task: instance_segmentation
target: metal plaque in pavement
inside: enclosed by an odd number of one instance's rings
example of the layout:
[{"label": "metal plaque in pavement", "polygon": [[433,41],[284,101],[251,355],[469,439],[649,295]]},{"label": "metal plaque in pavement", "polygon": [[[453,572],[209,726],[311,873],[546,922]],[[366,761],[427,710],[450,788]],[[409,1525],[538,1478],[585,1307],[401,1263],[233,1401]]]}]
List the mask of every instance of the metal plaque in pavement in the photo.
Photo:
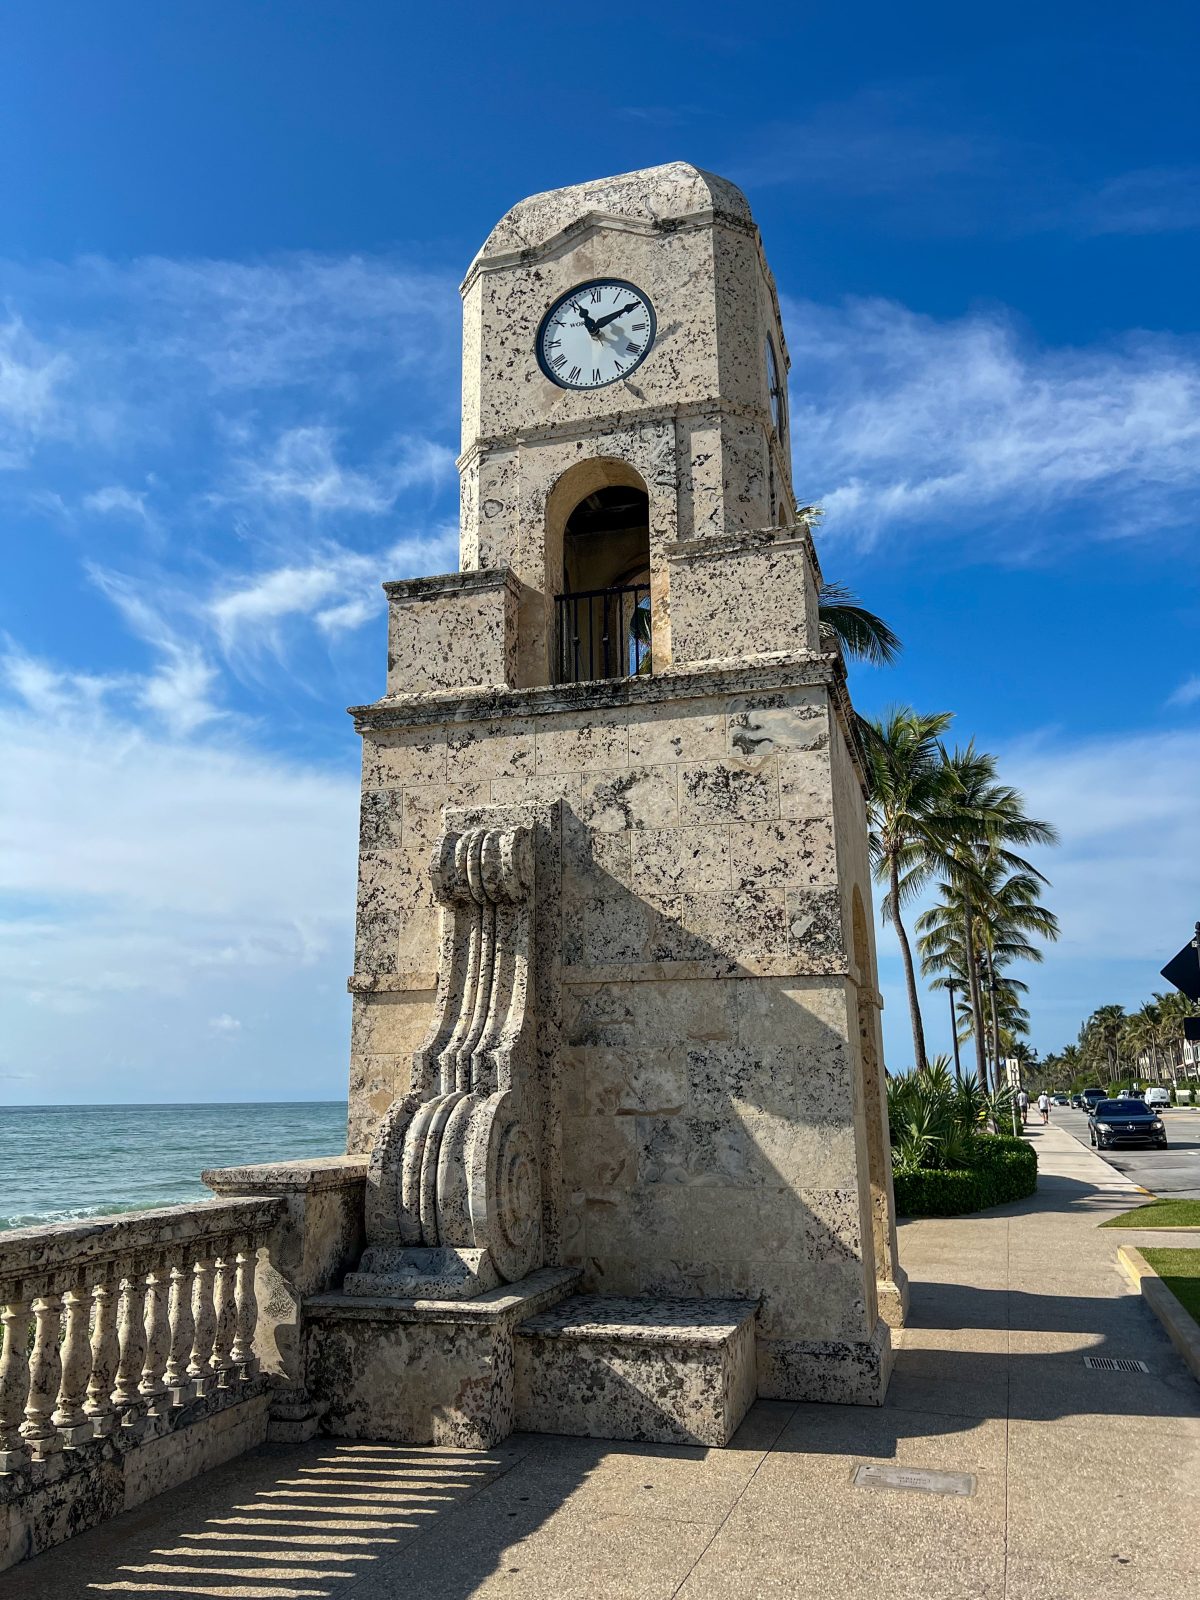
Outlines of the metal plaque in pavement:
[{"label": "metal plaque in pavement", "polygon": [[855,1486],[883,1489],[902,1490],[967,1497],[974,1495],[976,1480],[973,1475],[965,1473],[943,1472],[934,1470],[863,1464],[855,1468],[851,1479]]}]

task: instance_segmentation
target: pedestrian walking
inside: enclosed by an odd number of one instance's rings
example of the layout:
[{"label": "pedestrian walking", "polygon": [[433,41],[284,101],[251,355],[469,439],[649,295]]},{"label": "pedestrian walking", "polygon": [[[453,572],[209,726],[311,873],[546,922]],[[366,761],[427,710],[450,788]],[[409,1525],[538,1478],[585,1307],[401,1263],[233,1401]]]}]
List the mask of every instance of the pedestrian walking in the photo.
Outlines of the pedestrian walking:
[{"label": "pedestrian walking", "polygon": [[1044,1090],[1039,1094],[1037,1104],[1041,1113],[1043,1125],[1048,1125],[1050,1109],[1050,1098],[1047,1092]]},{"label": "pedestrian walking", "polygon": [[1023,1086],[1019,1091],[1017,1098],[1017,1102],[1020,1113],[1022,1125],[1026,1125],[1028,1117],[1030,1105],[1030,1098]]}]

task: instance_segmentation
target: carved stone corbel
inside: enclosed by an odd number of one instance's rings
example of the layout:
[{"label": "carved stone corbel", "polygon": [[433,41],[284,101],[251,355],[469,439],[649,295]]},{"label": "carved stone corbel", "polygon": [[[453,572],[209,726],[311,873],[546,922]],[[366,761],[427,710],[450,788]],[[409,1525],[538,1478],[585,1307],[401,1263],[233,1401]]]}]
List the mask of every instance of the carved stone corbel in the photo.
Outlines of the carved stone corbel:
[{"label": "carved stone corbel", "polygon": [[368,1248],[344,1287],[349,1294],[462,1299],[523,1277],[541,1263],[541,1179],[536,1128],[532,1125],[529,1089],[536,1062],[533,980],[534,878],[532,839],[529,827],[477,827],[443,833],[434,850],[430,877],[442,911],[437,993],[431,1030],[413,1058],[412,1090],[389,1109],[376,1136],[368,1175],[366,1221]]}]

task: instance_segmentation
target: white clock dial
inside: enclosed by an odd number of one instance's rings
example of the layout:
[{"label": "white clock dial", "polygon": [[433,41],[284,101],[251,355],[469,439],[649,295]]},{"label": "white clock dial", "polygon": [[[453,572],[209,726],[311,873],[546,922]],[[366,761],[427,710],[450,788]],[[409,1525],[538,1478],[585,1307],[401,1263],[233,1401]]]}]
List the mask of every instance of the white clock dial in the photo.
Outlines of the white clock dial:
[{"label": "white clock dial", "polygon": [[648,355],[656,334],[656,314],[647,296],[629,282],[613,279],[598,279],[580,285],[559,298],[545,315],[537,336],[536,352],[540,370],[558,386],[580,390],[597,389],[629,376]]}]

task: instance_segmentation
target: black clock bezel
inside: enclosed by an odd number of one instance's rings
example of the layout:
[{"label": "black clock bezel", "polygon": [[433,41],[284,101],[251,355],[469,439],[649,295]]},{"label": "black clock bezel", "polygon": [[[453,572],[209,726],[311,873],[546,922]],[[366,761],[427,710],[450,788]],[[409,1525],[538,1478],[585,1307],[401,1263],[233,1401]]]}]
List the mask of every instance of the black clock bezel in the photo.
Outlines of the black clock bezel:
[{"label": "black clock bezel", "polygon": [[[642,365],[653,349],[657,333],[657,320],[655,308],[648,294],[633,282],[618,277],[601,275],[577,284],[559,296],[546,311],[539,324],[535,341],[535,354],[539,368],[545,377],[556,386],[573,393],[592,393],[628,379]],[[543,344],[546,328],[560,307],[586,290],[597,285],[614,285],[635,294],[647,309],[649,316],[649,332],[644,350],[627,370],[597,384],[572,384],[563,380],[552,371],[545,359]]]}]

